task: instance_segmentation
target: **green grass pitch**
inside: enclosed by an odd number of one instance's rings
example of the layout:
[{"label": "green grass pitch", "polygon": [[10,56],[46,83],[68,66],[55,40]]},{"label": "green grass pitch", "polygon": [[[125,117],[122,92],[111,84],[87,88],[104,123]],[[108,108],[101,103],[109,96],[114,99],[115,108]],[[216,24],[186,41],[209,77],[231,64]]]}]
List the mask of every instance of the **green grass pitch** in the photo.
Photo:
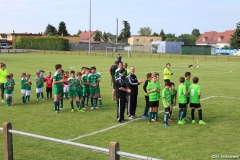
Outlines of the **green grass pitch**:
[{"label": "green grass pitch", "polygon": [[[41,52],[43,53],[5,54],[0,54],[0,61],[6,63],[8,71],[14,73],[14,77],[16,84],[13,98],[15,102],[13,106],[7,107],[5,103],[0,102],[0,123],[7,122],[11,122],[14,130],[16,130],[65,140],[76,139],[72,141],[75,142],[108,148],[110,140],[119,142],[121,151],[169,160],[175,160],[212,159],[212,155],[239,155],[240,111],[239,107],[240,101],[240,65],[239,67],[240,57],[214,56],[191,56],[169,55],[145,54],[135,53],[131,58],[127,58],[127,53],[123,54],[123,62],[127,62],[131,66],[135,66],[138,79],[145,79],[145,75],[149,72],[160,72],[160,82],[163,84],[162,72],[167,62],[171,62],[173,74],[172,81],[178,86],[178,79],[187,71],[192,72],[192,77],[196,76],[200,78],[199,82],[202,92],[202,96],[203,120],[208,124],[204,125],[188,123],[184,125],[177,125],[178,113],[178,108],[174,108],[172,117],[174,121],[170,123],[170,127],[166,129],[163,125],[163,113],[158,114],[161,124],[154,124],[148,125],[146,119],[141,119],[118,126],[116,122],[116,102],[111,102],[111,95],[112,87],[110,81],[109,68],[116,59],[116,54],[105,56],[105,53],[92,54],[88,56],[84,53],[62,53]],[[64,105],[65,111],[58,114],[53,114],[53,101],[37,101],[35,93],[35,84],[32,88],[31,102],[24,105],[21,104],[20,84],[20,74],[23,72],[30,73],[33,81],[36,71],[41,69],[55,73],[54,65],[61,62],[64,70],[72,71],[70,70],[80,71],[81,66],[96,66],[98,71],[102,76],[102,80],[100,84],[103,103],[107,107],[92,111],[90,110],[84,113],[75,112],[71,114],[69,100],[64,100]],[[20,160],[32,159],[37,160],[104,160],[108,159],[108,155],[90,150],[75,147],[13,134],[14,158]],[[144,96],[142,85],[140,85],[138,98],[137,115],[141,117],[145,104]],[[195,59],[200,59],[200,68],[187,68],[187,64],[196,64]],[[0,138],[0,159],[3,159],[3,138]],[[163,104],[160,102],[159,110],[163,110]],[[105,131],[94,134],[90,134],[104,129]],[[190,112],[189,110],[186,117],[190,118]],[[198,119],[197,111],[195,112],[196,121]],[[113,126],[116,128],[109,129],[105,129]]]}]

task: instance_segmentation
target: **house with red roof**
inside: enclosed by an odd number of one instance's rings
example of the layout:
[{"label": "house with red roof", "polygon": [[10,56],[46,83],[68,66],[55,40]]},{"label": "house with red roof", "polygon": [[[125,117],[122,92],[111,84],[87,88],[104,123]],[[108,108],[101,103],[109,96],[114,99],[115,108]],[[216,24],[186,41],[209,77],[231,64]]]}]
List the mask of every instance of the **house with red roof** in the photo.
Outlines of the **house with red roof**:
[{"label": "house with red roof", "polygon": [[90,34],[90,42],[92,43],[99,44],[101,42],[105,42],[104,38],[101,36],[100,37],[100,41],[94,41],[94,38],[97,32],[98,31],[90,31],[90,32],[85,30],[85,32],[84,30],[81,34],[80,32],[79,39],[79,43],[89,43],[89,32]]},{"label": "house with red roof", "polygon": [[216,48],[221,48],[225,46],[230,46],[230,41],[232,37],[232,36],[235,32],[235,30],[227,30],[224,32],[218,32],[214,31],[206,32],[203,34],[202,35],[195,43],[197,45],[210,45]]}]

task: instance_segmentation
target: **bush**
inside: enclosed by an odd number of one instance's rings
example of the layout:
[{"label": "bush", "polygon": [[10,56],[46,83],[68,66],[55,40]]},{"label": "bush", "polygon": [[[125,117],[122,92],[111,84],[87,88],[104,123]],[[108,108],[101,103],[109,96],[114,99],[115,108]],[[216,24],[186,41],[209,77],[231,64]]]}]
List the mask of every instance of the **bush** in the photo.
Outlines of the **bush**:
[{"label": "bush", "polygon": [[53,37],[49,37],[45,38],[46,37],[42,38],[16,38],[14,41],[16,49],[29,49],[46,50],[57,50],[68,51],[69,49],[69,40],[63,38]]}]

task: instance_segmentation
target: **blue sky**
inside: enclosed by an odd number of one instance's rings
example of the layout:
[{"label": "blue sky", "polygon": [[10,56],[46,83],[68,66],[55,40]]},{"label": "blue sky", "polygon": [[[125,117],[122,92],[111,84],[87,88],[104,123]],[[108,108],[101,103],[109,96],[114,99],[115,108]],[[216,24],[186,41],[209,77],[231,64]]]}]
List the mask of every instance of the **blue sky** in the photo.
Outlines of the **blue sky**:
[{"label": "blue sky", "polygon": [[[162,28],[165,33],[174,33],[178,35],[185,33],[190,34],[193,29],[195,28],[199,29],[201,33],[214,30],[219,31],[223,31],[237,28],[235,23],[240,22],[239,16],[240,14],[240,0],[147,0],[92,0],[92,30],[97,30],[109,32],[115,34],[116,32],[116,17],[119,21],[119,32],[123,28],[122,21],[125,20],[130,23],[132,35],[138,35],[139,27],[150,27],[154,33],[155,32],[159,33]],[[17,33],[29,32],[32,33],[44,32],[47,24],[51,24],[57,28],[60,21],[64,21],[70,34],[76,34],[79,28],[83,31],[89,29],[89,4],[90,0],[37,0],[0,0],[0,33],[12,33],[13,29]]]}]

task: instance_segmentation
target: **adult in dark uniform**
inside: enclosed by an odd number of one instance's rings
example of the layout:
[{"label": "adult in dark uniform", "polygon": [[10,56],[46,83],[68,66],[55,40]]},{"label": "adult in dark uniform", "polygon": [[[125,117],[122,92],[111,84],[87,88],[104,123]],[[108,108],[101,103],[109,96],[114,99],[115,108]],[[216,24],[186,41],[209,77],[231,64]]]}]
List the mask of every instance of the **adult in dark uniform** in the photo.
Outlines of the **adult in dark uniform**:
[{"label": "adult in dark uniform", "polygon": [[138,85],[142,83],[143,82],[145,81],[143,80],[137,80],[137,78],[135,74],[134,75],[135,71],[135,67],[133,66],[131,67],[130,68],[130,73],[126,78],[127,88],[131,89],[131,93],[128,94],[128,117],[129,119],[136,118],[136,113],[135,115],[137,103],[138,88]]},{"label": "adult in dark uniform", "polygon": [[115,62],[110,68],[111,79],[113,87],[112,94],[112,100],[115,100],[115,76],[114,78],[115,72],[118,68],[119,61],[117,59]]},{"label": "adult in dark uniform", "polygon": [[126,84],[124,76],[125,72],[126,72],[124,68],[121,68],[119,72],[119,74],[116,79],[115,82],[115,87],[117,102],[117,122],[122,123],[124,122],[122,122],[124,119],[125,105],[126,101],[126,97],[127,93],[131,93],[131,90],[126,87]]}]

